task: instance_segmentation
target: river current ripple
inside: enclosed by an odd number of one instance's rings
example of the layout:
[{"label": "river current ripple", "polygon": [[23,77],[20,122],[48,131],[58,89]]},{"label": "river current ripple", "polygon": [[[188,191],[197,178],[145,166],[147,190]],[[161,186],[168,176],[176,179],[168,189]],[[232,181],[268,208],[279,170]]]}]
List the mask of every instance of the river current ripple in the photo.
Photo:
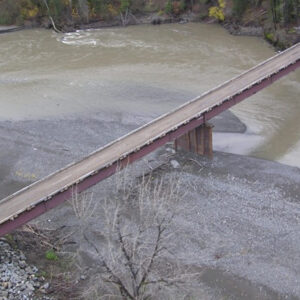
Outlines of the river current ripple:
[{"label": "river current ripple", "polygon": [[[253,37],[243,37],[231,36],[222,28],[216,25],[196,24],[172,24],[160,26],[137,26],[81,31],[63,34],[58,34],[44,30],[29,30],[0,35],[0,121],[37,119],[91,114],[96,112],[113,114],[132,113],[149,118],[154,117],[166,112],[244,71],[275,54],[274,50],[261,39]],[[216,149],[269,159],[300,167],[300,72],[297,71],[231,109],[247,126],[247,131],[244,135],[216,134]]]}]

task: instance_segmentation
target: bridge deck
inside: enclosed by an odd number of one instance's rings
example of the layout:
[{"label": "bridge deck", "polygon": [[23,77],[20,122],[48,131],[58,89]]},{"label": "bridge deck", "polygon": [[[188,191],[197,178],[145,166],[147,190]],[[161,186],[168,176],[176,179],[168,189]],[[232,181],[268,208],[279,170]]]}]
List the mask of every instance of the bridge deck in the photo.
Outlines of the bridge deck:
[{"label": "bridge deck", "polygon": [[189,122],[194,119],[219,106],[233,97],[269,78],[292,65],[299,64],[300,58],[300,43],[287,50],[275,56],[242,74],[178,108],[170,113],[166,114],[121,138],[94,152],[82,160],[66,167],[0,201],[0,224],[17,217],[21,213],[50,198],[54,195],[83,180],[92,174],[112,164],[131,153],[135,152],[144,146],[175,130],[180,126]]}]

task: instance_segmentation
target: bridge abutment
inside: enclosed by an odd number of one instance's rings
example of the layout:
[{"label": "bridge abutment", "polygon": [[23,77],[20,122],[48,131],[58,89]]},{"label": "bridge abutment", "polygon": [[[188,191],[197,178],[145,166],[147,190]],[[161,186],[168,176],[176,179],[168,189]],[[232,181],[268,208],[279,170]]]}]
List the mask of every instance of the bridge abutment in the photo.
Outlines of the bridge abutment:
[{"label": "bridge abutment", "polygon": [[206,123],[194,129],[179,137],[174,141],[174,145],[175,151],[182,150],[198,154],[199,155],[203,155],[212,158],[213,156],[213,148],[212,135],[213,125]]}]

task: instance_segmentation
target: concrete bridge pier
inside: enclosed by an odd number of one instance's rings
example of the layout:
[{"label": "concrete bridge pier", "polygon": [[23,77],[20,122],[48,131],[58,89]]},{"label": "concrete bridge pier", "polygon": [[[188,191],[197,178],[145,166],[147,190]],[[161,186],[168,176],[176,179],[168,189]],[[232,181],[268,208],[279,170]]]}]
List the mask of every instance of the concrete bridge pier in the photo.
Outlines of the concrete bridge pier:
[{"label": "concrete bridge pier", "polygon": [[174,145],[175,151],[182,150],[206,156],[212,159],[213,155],[213,151],[212,134],[213,125],[205,123],[181,136],[174,141]]}]

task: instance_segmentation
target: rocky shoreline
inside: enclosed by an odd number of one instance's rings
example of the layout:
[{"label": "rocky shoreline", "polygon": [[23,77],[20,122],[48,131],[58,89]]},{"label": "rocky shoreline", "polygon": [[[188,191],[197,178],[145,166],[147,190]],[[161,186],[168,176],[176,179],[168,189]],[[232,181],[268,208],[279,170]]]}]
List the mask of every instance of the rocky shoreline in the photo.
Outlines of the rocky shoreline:
[{"label": "rocky shoreline", "polygon": [[[294,28],[293,32],[287,29],[282,29],[273,33],[271,29],[266,30],[262,24],[246,24],[234,22],[228,20],[220,24],[220,26],[224,27],[230,34],[242,36],[255,36],[263,38],[273,46],[279,50],[283,50],[299,42],[300,42],[300,28]],[[135,15],[131,14],[126,25],[126,26],[143,25],[160,25],[174,23],[184,24],[191,22],[198,22],[207,24],[210,23],[216,23],[217,21],[207,17],[202,17],[198,14],[191,12],[175,16],[163,15],[156,13],[142,13]],[[116,27],[121,27],[122,25],[119,16],[117,16],[108,20],[103,20],[99,21],[95,20],[85,23],[79,23],[75,24],[69,23],[65,23],[57,25],[61,32],[73,32],[77,30],[83,30]],[[43,18],[40,23],[33,21],[29,21],[25,22],[24,26],[0,26],[0,34],[11,32],[18,30],[25,29],[39,28],[52,29],[53,27],[51,21],[47,18]]]},{"label": "rocky shoreline", "polygon": [[21,26],[0,26],[0,34],[8,33],[10,32],[14,32],[20,30],[21,30],[25,27]]},{"label": "rocky shoreline", "polygon": [[[181,153],[176,155],[169,146],[160,149],[135,165],[137,172],[154,172],[168,176],[176,171],[180,176],[185,190],[189,192],[182,202],[181,211],[174,229],[180,231],[182,235],[176,242],[177,256],[184,258],[187,265],[203,270],[203,277],[198,286],[207,299],[218,300],[246,295],[247,299],[299,299],[298,271],[292,267],[300,263],[295,254],[299,246],[298,230],[299,206],[299,169],[249,157],[216,152],[213,161],[191,155]],[[98,271],[94,261],[90,258],[90,248],[84,246],[77,233],[79,229],[71,204],[67,202],[35,220],[36,228],[42,229],[41,234],[34,235],[35,241],[29,235],[14,233],[13,239],[18,241],[15,245],[27,256],[26,260],[19,250],[15,250],[7,245],[6,241],[1,240],[0,251],[11,254],[1,254],[0,272],[2,280],[15,282],[11,290],[4,289],[3,299],[37,299],[42,300],[55,299],[57,293],[61,296],[57,299],[70,299],[70,293],[79,287],[78,293],[95,284],[94,276]],[[18,126],[27,132],[31,132],[30,136],[21,135],[29,141],[22,145],[23,155],[19,157],[19,163],[30,164],[33,156],[42,176],[54,169],[94,149],[92,141],[99,139],[98,131],[88,130],[94,128],[102,128],[105,121],[92,122],[88,118],[71,121],[59,120],[21,122]],[[42,280],[36,283],[39,271],[27,261],[36,264],[39,270],[50,270],[55,263],[62,264],[65,259],[62,257],[56,262],[41,263],[45,256],[45,248],[41,248],[40,236],[45,234],[48,229],[56,241],[48,240],[49,244],[56,245],[58,240],[68,241],[60,247],[62,253],[76,253],[80,247],[84,268],[70,274],[71,282],[66,282],[62,277],[56,277],[57,283],[50,281],[49,294],[41,294],[41,288],[45,290],[46,281]],[[69,137],[75,125],[90,132],[79,136],[80,140],[75,148],[73,139],[66,140],[63,134],[61,138],[66,147],[79,153],[63,152],[54,147],[54,143],[46,142],[49,136],[61,137],[57,134],[61,130]],[[19,139],[19,130],[10,131],[9,127],[18,129],[16,123],[2,123],[6,128],[1,134],[3,141],[0,146],[11,154],[16,148],[16,143]],[[224,119],[216,119],[215,128],[229,131],[239,128],[239,132],[245,132],[245,125],[238,126],[238,120],[228,112]],[[96,200],[101,199],[101,195],[107,194],[114,188],[113,179],[110,178],[91,189]],[[41,135],[50,148],[45,151],[23,151],[32,148],[32,144],[44,142],[38,138],[42,128],[49,133]],[[125,132],[132,129],[130,124],[110,123],[110,132],[116,132],[120,128]],[[3,277],[13,270],[14,274],[10,278],[17,277],[27,294],[25,298],[18,297],[20,289],[15,280]],[[96,242],[100,224],[96,213],[95,218],[91,220],[91,232]],[[51,270],[53,278],[68,270],[64,264],[62,269]],[[6,171],[1,185],[6,186],[13,181]],[[15,139],[8,142],[5,138],[4,133]],[[102,136],[103,144],[109,138]],[[65,289],[66,294],[62,296],[61,288]],[[277,277],[271,276],[275,272]]]},{"label": "rocky shoreline", "polygon": [[[227,21],[219,24],[223,27],[232,35],[262,37],[273,46],[279,50],[283,50],[290,47],[294,44],[300,42],[300,28],[295,28],[293,33],[289,32],[288,29],[282,29],[276,32],[269,33],[262,25],[256,24],[251,25],[245,24],[239,24],[235,22]],[[218,22],[208,18],[201,19],[198,14],[190,13],[186,13],[176,17],[172,17],[164,15],[163,16],[156,14],[142,15],[130,18],[128,25],[138,25],[147,24],[158,25],[174,23],[184,24],[191,22],[198,22],[208,24]],[[68,27],[64,28],[68,31],[73,31],[77,29],[93,29],[117,26],[121,26],[119,19],[108,22],[98,22],[82,25],[77,28]]]},{"label": "rocky shoreline", "polygon": [[11,244],[4,238],[0,240],[0,300],[29,300],[33,299],[42,300],[49,300],[54,299],[45,295],[47,292],[49,285],[44,276],[40,275],[38,268],[28,263],[26,257],[22,251],[16,248],[13,248]]}]

